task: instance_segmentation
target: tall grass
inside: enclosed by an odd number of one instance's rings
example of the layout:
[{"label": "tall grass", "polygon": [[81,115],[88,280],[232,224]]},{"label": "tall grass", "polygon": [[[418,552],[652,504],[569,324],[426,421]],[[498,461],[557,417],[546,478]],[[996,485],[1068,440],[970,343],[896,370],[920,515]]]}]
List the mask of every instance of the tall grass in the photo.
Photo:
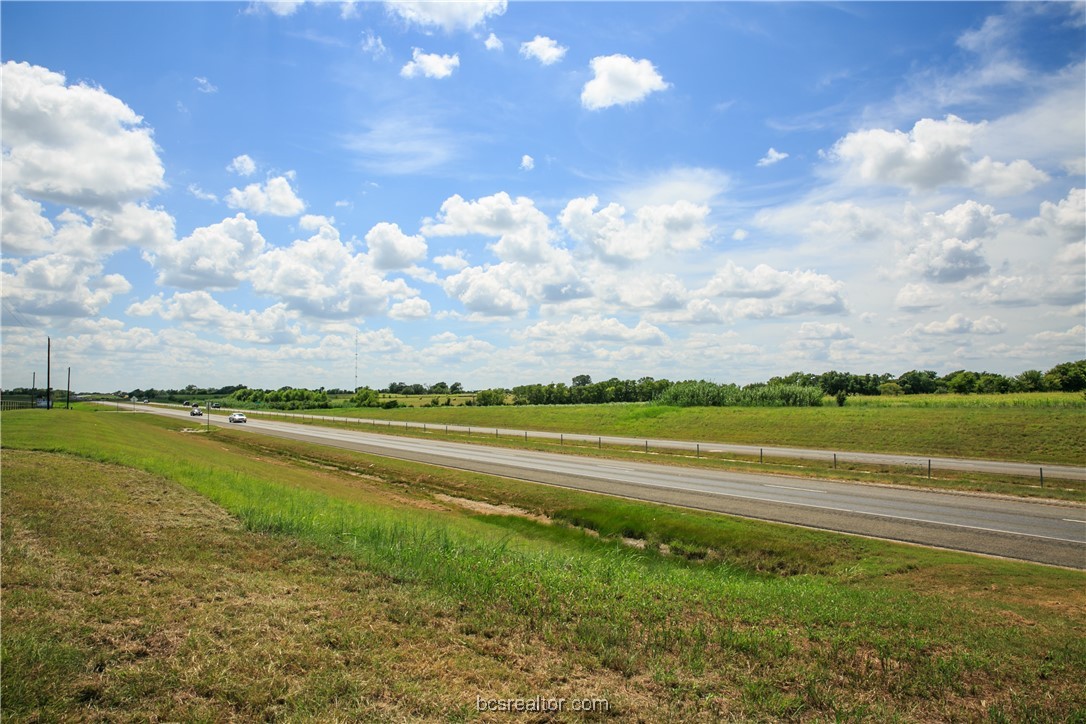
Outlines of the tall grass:
[{"label": "tall grass", "polygon": [[815,407],[823,405],[823,392],[819,387],[789,384],[751,385],[741,388],[733,384],[718,384],[702,380],[677,382],[659,395],[655,402],[661,405],[688,407]]},{"label": "tall grass", "polygon": [[[741,694],[744,713],[755,719],[802,715],[815,718],[867,711],[866,717],[886,718],[896,711],[922,710],[921,718],[941,718],[928,700],[954,700],[976,682],[1029,692],[1045,685],[1036,664],[1043,660],[1064,685],[1084,669],[1086,642],[1031,609],[1023,612],[1043,622],[1028,638],[1006,631],[1002,620],[993,625],[977,617],[988,605],[954,601],[943,592],[886,583],[881,577],[854,582],[845,575],[765,576],[722,563],[698,564],[639,551],[570,531],[560,545],[543,545],[530,531],[539,524],[522,521],[524,533],[451,514],[358,503],[282,482],[289,467],[251,460],[211,436],[182,436],[167,420],[75,412],[49,417],[5,412],[4,446],[66,450],[134,466],[180,482],[229,511],[252,531],[314,542],[334,555],[351,554],[391,582],[404,584],[453,613],[461,631],[498,637],[527,632],[547,646],[574,653],[588,668],[605,667],[635,681],[656,673],[680,687],[722,690],[703,682],[751,683]],[[976,566],[1029,580],[1035,567],[995,561],[979,562],[944,552],[916,551],[908,555],[935,571],[940,565]],[[1029,697],[1044,718],[1064,707],[1082,706],[1083,695],[1063,688],[1056,700]],[[574,513],[602,528],[613,512],[583,509]],[[1045,571],[1044,576],[1064,576],[1069,587],[1081,580],[1069,574]],[[819,682],[832,682],[821,694],[810,688]]]}]

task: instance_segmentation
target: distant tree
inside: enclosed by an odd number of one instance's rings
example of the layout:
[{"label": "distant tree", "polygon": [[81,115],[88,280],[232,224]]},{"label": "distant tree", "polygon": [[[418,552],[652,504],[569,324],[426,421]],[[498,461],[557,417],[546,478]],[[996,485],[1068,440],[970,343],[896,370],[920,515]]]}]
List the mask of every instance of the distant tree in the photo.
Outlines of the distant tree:
[{"label": "distant tree", "polygon": [[901,375],[896,381],[902,388],[906,394],[928,394],[936,392],[938,388],[937,379],[937,374],[933,371],[924,371],[912,370]]},{"label": "distant tree", "polygon": [[506,392],[504,389],[488,389],[477,392],[475,396],[475,404],[481,406],[499,406],[505,404]]},{"label": "distant tree", "polygon": [[1021,392],[1036,392],[1045,390],[1045,382],[1043,373],[1038,370],[1026,370],[1015,377],[1015,390]]},{"label": "distant tree", "polygon": [[900,385],[895,382],[884,382],[879,387],[879,395],[896,396],[904,394],[904,391]]},{"label": "distant tree", "polygon": [[572,387],[582,387],[587,386],[592,384],[591,376],[581,374],[583,375],[578,375],[572,378]]},{"label": "distant tree", "polygon": [[368,387],[359,387],[351,399],[352,406],[357,407],[378,407],[380,404],[379,396],[377,392]]},{"label": "distant tree", "polygon": [[979,375],[977,381],[975,391],[981,394],[1000,394],[1010,392],[1012,385],[1012,381],[1008,378],[998,374],[985,372]]},{"label": "distant tree", "polygon": [[429,394],[441,395],[448,394],[449,390],[449,387],[447,383],[443,381],[440,381],[431,386],[429,390]]},{"label": "distant tree", "polygon": [[976,391],[977,383],[979,378],[977,374],[973,372],[964,370],[960,370],[946,375],[943,379],[949,392],[957,394],[970,394]]},{"label": "distant tree", "polygon": [[458,382],[454,382],[449,389],[449,394],[461,394],[463,391],[462,383]]},{"label": "distant tree", "polygon": [[1044,377],[1045,387],[1050,390],[1056,391],[1073,392],[1086,389],[1086,360],[1064,363],[1057,365],[1045,373]]}]

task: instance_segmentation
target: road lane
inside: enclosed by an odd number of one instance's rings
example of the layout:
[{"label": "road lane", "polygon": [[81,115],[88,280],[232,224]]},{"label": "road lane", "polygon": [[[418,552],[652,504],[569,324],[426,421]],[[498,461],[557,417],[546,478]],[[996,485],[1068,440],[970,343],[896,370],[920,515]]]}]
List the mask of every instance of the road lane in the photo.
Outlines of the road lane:
[{"label": "road lane", "polygon": [[[703,470],[645,463],[596,459],[551,453],[394,436],[268,420],[253,420],[238,429],[414,461],[650,501],[876,537],[1086,569],[1086,509],[1082,506],[999,497],[808,479],[799,480],[762,474]],[[145,412],[185,417],[186,412],[157,408],[139,408]],[[225,415],[214,414],[211,423],[226,426]]]}]

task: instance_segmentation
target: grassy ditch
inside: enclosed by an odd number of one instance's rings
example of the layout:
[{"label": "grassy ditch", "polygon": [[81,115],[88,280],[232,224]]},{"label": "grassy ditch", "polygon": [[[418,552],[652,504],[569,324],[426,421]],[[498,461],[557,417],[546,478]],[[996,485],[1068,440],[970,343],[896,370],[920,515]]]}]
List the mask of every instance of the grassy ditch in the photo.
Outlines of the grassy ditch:
[{"label": "grassy ditch", "polygon": [[[261,438],[233,431],[183,432],[184,423],[152,416],[81,412],[3,414],[3,703],[5,718],[253,718],[476,719],[476,698],[606,698],[610,717],[687,720],[718,718],[1063,719],[1086,715],[1086,696],[1079,685],[1086,670],[1086,597],[1081,573],[904,546],[629,502]],[[500,514],[482,504],[516,506]],[[643,548],[621,542],[637,536]]]}]

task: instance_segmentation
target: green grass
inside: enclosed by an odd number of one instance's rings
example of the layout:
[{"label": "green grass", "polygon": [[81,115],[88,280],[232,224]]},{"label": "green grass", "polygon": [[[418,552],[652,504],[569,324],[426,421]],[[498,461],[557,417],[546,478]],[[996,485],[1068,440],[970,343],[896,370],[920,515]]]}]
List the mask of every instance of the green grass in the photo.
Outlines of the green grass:
[{"label": "green grass", "polygon": [[[1086,401],[1080,393],[1035,393],[1018,395],[966,396],[938,395],[891,398],[851,398],[845,407],[796,408],[676,408],[634,403],[628,404],[570,406],[414,408],[312,411],[312,415],[331,415],[472,426],[482,428],[508,428],[573,433],[775,446],[792,446],[841,451],[858,451],[1080,465],[1086,464]],[[908,406],[896,406],[899,399],[907,399]]]},{"label": "green grass", "polygon": [[[268,439],[233,431],[181,433],[187,422],[132,414],[4,412],[3,708],[6,718],[279,718],[472,719],[474,696],[580,695],[608,698],[620,719],[795,718],[942,720],[955,718],[1072,719],[1086,715],[1086,694],[1079,685],[1086,670],[1086,598],[1083,574],[622,501]],[[436,491],[480,501],[509,502],[559,521],[553,526],[511,516],[483,515],[439,502]],[[633,533],[653,544],[640,551],[617,538]]]}]

